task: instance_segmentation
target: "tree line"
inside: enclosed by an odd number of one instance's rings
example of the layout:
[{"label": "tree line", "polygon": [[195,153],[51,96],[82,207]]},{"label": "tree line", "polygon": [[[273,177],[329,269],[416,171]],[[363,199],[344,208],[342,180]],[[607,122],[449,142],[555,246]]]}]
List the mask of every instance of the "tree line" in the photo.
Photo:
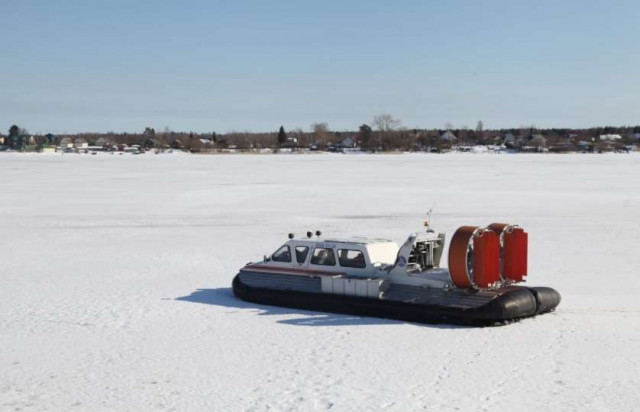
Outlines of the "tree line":
[{"label": "tree line", "polygon": [[168,128],[158,131],[148,126],[138,133],[90,133],[30,135],[27,130],[15,125],[10,127],[6,136],[0,135],[0,146],[21,150],[76,141],[81,138],[90,145],[112,146],[125,145],[137,145],[149,149],[153,148],[189,150],[194,152],[232,148],[240,150],[269,148],[277,150],[284,148],[310,148],[314,150],[328,150],[332,148],[345,146],[356,147],[366,151],[422,150],[446,148],[455,145],[492,145],[503,144],[508,135],[525,142],[542,135],[547,146],[574,145],[580,142],[598,143],[602,135],[621,135],[620,144],[637,143],[640,136],[640,126],[607,126],[587,128],[538,128],[532,125],[515,128],[488,129],[481,120],[472,128],[466,126],[456,127],[448,123],[443,128],[425,129],[403,127],[401,121],[388,114],[381,114],[373,118],[370,122],[360,125],[357,130],[332,130],[326,122],[312,123],[307,131],[297,127],[287,131],[284,124],[272,132],[229,132],[220,134],[213,131],[203,133],[174,131]]}]

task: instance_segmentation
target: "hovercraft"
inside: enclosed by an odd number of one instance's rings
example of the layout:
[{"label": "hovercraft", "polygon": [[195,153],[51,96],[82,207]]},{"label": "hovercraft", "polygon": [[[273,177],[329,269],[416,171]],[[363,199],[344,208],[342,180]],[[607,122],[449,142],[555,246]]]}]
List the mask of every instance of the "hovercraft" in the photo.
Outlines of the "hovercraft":
[{"label": "hovercraft", "polygon": [[558,292],[548,287],[526,287],[521,285],[527,278],[527,259],[528,235],[520,226],[495,222],[487,227],[461,226],[451,238],[448,256],[448,269],[439,267],[445,244],[445,233],[436,233],[425,221],[426,231],[411,234],[401,247],[391,240],[354,237],[343,239],[321,238],[321,232],[307,232],[307,238],[297,238],[291,233],[287,242],[260,262],[250,263],[243,267],[233,280],[233,293],[240,299],[255,303],[317,311],[393,319],[422,323],[445,323],[469,325],[486,325],[501,324],[553,311],[562,300]]}]

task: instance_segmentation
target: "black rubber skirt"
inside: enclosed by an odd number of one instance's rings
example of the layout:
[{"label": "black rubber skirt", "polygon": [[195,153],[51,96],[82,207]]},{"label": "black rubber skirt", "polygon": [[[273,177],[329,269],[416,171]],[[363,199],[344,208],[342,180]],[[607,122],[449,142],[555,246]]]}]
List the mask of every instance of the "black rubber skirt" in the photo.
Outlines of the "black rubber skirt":
[{"label": "black rubber skirt", "polygon": [[434,324],[441,323],[476,326],[500,325],[516,320],[537,315],[551,311],[560,303],[560,294],[553,289],[544,287],[537,288],[519,287],[511,287],[483,305],[476,307],[447,306],[351,296],[258,288],[246,285],[237,275],[233,281],[233,293],[239,298],[245,301],[268,305],[316,311],[400,320],[412,322]]}]

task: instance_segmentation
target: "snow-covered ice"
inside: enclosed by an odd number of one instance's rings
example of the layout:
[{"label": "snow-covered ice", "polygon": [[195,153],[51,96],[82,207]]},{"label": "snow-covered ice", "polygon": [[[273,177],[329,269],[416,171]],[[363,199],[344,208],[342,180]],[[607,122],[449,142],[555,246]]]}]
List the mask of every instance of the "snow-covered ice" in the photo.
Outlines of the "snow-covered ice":
[{"label": "snow-covered ice", "polygon": [[[110,156],[1,154],[0,165],[0,410],[333,410],[430,410],[633,411],[640,405],[640,155],[515,155],[461,154],[429,155]],[[254,305],[234,299],[229,286],[239,267],[277,249],[288,233],[319,229],[326,234],[388,237],[400,242],[420,226],[427,210],[433,206],[433,225],[451,235],[457,226],[505,221],[521,224],[530,234],[530,285],[550,285],[562,293],[563,301],[556,312],[502,327],[480,328],[424,325]]]}]

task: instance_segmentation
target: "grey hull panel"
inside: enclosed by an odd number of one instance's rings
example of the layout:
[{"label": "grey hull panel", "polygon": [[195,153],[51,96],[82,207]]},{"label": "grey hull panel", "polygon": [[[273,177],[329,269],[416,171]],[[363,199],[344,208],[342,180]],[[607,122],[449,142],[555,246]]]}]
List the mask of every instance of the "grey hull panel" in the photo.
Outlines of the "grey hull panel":
[{"label": "grey hull panel", "polygon": [[251,287],[265,288],[277,290],[290,290],[304,292],[321,293],[321,279],[317,277],[304,276],[296,275],[264,273],[247,271],[242,271],[240,274],[241,281]]},{"label": "grey hull panel", "polygon": [[[402,302],[423,305],[433,305],[465,309],[477,308],[486,305],[501,293],[493,291],[448,290],[433,288],[426,288],[414,286],[393,284],[382,296],[380,300]],[[257,288],[315,293],[322,293],[321,281],[320,277],[255,272],[242,270],[239,275],[243,283],[249,286]]]}]

